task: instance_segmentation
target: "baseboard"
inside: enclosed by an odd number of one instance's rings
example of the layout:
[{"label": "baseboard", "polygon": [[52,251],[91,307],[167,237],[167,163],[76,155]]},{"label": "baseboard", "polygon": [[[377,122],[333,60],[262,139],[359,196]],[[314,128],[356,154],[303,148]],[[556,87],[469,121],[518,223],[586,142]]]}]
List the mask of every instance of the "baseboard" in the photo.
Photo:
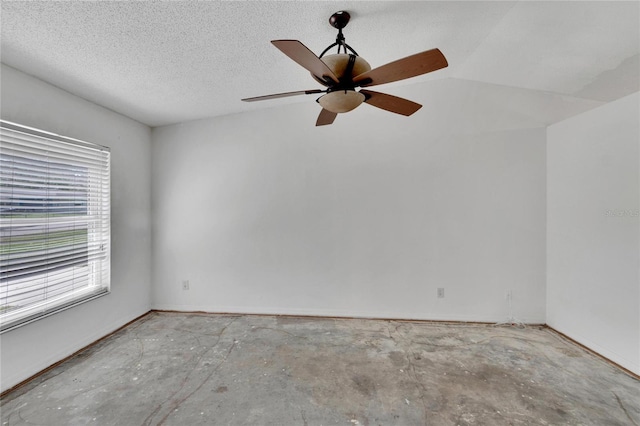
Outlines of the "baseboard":
[{"label": "baseboard", "polygon": [[[163,309],[154,309],[150,312],[182,314],[205,315],[249,316],[289,318],[293,319],[298,318],[302,319],[309,318],[323,319],[344,320],[367,320],[390,321],[416,323],[450,324],[457,325],[491,325],[496,323],[492,321],[477,321],[455,320],[423,319],[392,317],[353,316],[348,316],[342,315],[338,316],[326,315],[294,314],[253,313],[233,312],[190,311]],[[544,324],[532,324],[526,326],[544,326]]]},{"label": "baseboard", "polygon": [[[228,306],[157,304],[151,309],[161,312],[196,312],[218,314],[259,315],[292,316],[326,318],[343,318],[364,319],[430,321],[461,323],[473,323],[494,324],[506,321],[506,317],[500,316],[458,315],[438,315],[419,313],[405,313],[399,314],[393,311],[381,312],[334,309],[298,309],[275,307]],[[518,320],[527,325],[543,325],[546,321],[542,318],[525,318]]]}]

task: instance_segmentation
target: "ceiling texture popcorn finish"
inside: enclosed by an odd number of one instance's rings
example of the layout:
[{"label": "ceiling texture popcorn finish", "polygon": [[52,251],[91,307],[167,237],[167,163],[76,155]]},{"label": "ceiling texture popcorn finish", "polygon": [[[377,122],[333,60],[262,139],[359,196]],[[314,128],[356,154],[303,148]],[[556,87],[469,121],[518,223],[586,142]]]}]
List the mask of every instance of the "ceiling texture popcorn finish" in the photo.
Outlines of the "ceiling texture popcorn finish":
[{"label": "ceiling texture popcorn finish", "polygon": [[173,2],[96,2],[2,1],[1,62],[152,127],[306,101],[295,97],[264,103],[243,103],[239,99],[263,93],[274,93],[309,89],[309,73],[271,46],[269,40],[298,39],[318,55],[335,37],[335,31],[326,20],[338,9],[351,13],[348,41],[374,67],[436,46],[445,54],[450,66],[440,71],[383,86],[391,94],[394,86],[415,85],[417,91],[421,84],[432,80],[457,79],[554,94],[582,101],[608,102],[639,90],[640,61],[639,2],[585,2],[480,2],[231,2],[185,1]]}]

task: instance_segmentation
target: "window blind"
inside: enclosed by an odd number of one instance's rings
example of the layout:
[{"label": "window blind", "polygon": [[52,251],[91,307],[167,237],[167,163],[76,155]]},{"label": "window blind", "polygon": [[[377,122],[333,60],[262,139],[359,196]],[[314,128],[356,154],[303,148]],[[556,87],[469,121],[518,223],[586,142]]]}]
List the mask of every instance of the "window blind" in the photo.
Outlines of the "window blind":
[{"label": "window blind", "polygon": [[110,152],[107,148],[6,122],[0,120],[0,331],[5,331],[107,293],[110,287]]}]

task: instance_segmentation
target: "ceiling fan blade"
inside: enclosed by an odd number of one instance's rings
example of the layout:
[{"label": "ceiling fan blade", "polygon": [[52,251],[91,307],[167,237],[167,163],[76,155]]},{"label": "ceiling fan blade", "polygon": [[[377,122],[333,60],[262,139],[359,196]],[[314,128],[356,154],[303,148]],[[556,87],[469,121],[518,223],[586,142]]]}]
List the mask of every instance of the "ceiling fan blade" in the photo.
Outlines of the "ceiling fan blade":
[{"label": "ceiling fan blade", "polygon": [[364,94],[366,98],[364,102],[376,107],[395,113],[406,116],[410,116],[423,106],[419,104],[406,99],[383,93],[366,90],[360,90],[360,93]]},{"label": "ceiling fan blade", "polygon": [[356,76],[353,80],[355,84],[364,87],[388,83],[413,77],[431,72],[448,66],[447,60],[438,48],[426,51],[403,58],[371,70]]},{"label": "ceiling fan blade", "polygon": [[273,40],[271,43],[289,57],[314,75],[322,80],[328,80],[334,83],[338,83],[338,79],[328,66],[302,43],[297,40]]},{"label": "ceiling fan blade", "polygon": [[254,97],[241,99],[242,101],[249,102],[259,101],[279,98],[300,95],[311,94],[324,93],[324,90],[316,89],[312,89],[314,90],[310,90],[287,92],[282,93],[260,96]]},{"label": "ceiling fan blade", "polygon": [[337,115],[337,113],[331,112],[323,108],[320,113],[317,120],[316,125],[317,126],[329,125],[333,123]]}]

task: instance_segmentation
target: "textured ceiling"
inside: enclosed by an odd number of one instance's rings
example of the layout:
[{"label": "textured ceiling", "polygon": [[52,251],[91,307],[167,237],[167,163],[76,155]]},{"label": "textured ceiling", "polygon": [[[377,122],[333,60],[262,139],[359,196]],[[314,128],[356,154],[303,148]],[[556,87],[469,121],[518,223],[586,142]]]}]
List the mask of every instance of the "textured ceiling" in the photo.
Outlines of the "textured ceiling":
[{"label": "textured ceiling", "polygon": [[241,98],[288,91],[320,88],[307,73],[268,42],[274,39],[299,39],[317,54],[334,41],[336,32],[328,23],[329,15],[338,10],[349,10],[353,18],[345,30],[346,41],[374,67],[438,46],[449,60],[449,68],[375,89],[393,94],[394,87],[426,82],[434,79],[455,78],[608,102],[639,90],[640,15],[638,2],[524,2],[457,2],[220,2],[206,1],[148,2],[106,2],[2,1],[2,62],[84,98],[152,126],[156,126],[297,102],[313,102],[312,95],[254,103],[242,103]]}]

